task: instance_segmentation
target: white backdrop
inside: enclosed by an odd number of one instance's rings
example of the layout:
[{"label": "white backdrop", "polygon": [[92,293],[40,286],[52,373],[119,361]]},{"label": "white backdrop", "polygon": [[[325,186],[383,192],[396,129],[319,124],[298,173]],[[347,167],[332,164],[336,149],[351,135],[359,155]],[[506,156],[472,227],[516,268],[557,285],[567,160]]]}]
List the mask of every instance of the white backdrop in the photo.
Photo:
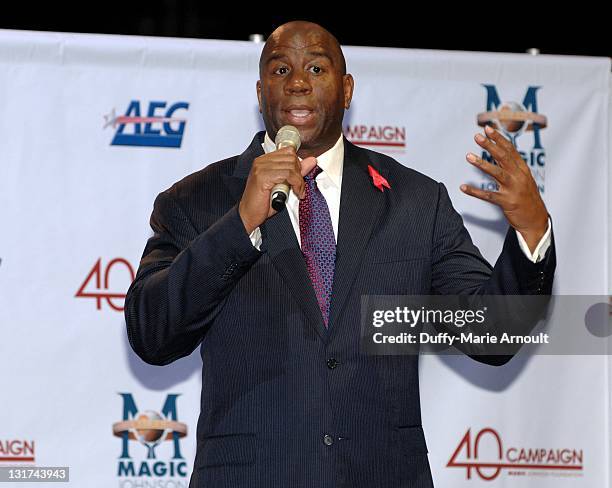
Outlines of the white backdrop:
[{"label": "white backdrop", "polygon": [[[121,304],[150,232],[148,221],[155,196],[180,178],[212,162],[244,151],[254,132],[263,128],[254,94],[260,45],[236,42],[0,31],[0,223],[0,312],[2,373],[0,377],[0,465],[71,466],[71,485],[80,487],[187,486],[195,451],[195,430],[199,405],[201,361],[197,352],[164,368],[146,365],[131,352],[126,336]],[[473,141],[478,115],[507,106],[546,116],[546,127],[515,134],[517,147],[536,162],[532,168],[554,221],[558,260],[555,294],[609,294],[609,253],[610,59],[345,47],[348,67],[356,80],[354,102],[345,118],[345,135],[443,182],[485,257],[496,260],[506,227],[497,209],[460,193],[460,183],[486,184],[486,179],[464,161],[465,153],[479,149]],[[610,487],[610,364],[607,356],[519,356],[502,368],[487,367],[463,357],[422,357],[421,380],[423,420],[434,478],[438,486]],[[135,439],[123,442],[117,422],[133,420],[130,398],[143,418],[173,418],[187,427],[187,435],[174,442],[161,440],[151,451]],[[177,394],[176,408],[162,411],[169,394]],[[126,136],[125,145],[112,145],[117,134]]]}]

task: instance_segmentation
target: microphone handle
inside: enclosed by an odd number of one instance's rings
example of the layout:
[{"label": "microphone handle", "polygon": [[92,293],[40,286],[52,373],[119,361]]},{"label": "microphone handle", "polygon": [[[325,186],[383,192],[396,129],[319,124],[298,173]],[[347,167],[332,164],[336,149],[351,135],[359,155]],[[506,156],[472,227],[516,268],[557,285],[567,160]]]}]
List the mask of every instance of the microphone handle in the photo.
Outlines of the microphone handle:
[{"label": "microphone handle", "polygon": [[[271,204],[272,208],[278,212],[282,211],[285,208],[287,199],[289,194],[290,188],[287,182],[282,182],[284,183],[279,183],[274,186],[271,192]],[[283,141],[277,145],[277,150],[287,146],[291,146],[295,148],[294,144],[290,142]]]},{"label": "microphone handle", "polygon": [[279,183],[274,186],[271,193],[271,204],[272,208],[278,212],[282,211],[285,207],[289,192],[289,185],[285,183]]}]

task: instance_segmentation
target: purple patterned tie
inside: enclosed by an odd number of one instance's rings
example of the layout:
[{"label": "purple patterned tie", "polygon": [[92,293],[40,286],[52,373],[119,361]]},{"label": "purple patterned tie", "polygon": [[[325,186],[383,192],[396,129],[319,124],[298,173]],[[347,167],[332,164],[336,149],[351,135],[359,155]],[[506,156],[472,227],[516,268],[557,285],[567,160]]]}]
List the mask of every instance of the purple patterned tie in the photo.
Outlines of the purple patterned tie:
[{"label": "purple patterned tie", "polygon": [[311,172],[304,177],[305,183],[305,198],[299,202],[299,221],[301,248],[306,262],[307,270],[313,286],[326,328],[328,328],[329,312],[335,264],[336,246],[330,213],[324,197],[318,188],[315,178],[322,170],[316,165]]}]

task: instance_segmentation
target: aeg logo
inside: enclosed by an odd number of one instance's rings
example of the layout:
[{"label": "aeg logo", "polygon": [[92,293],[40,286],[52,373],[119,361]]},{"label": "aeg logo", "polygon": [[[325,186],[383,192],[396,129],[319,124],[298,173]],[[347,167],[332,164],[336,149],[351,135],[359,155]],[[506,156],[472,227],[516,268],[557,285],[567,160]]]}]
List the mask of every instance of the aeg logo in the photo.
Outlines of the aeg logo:
[{"label": "aeg logo", "polygon": [[[132,100],[123,116],[117,116],[114,107],[110,114],[104,116],[105,120],[103,129],[110,126],[117,129],[110,145],[121,146],[138,146],[180,148],[186,124],[186,119],[174,117],[177,110],[188,110],[190,104],[186,102],[176,102],[166,109],[167,101],[151,101],[148,106],[147,115],[142,117],[140,101]],[[129,126],[130,130],[125,129]]]}]

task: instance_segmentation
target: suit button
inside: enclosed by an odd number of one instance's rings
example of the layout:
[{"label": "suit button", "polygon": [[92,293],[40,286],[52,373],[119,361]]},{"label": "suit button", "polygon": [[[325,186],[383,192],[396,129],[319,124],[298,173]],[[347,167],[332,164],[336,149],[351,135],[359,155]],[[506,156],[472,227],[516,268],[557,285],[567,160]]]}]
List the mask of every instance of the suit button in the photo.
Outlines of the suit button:
[{"label": "suit button", "polygon": [[331,358],[327,360],[327,366],[329,369],[333,369],[337,367],[339,363],[335,358]]},{"label": "suit button", "polygon": [[331,446],[333,443],[333,437],[330,435],[326,434],[323,438],[323,443],[327,446]]}]

